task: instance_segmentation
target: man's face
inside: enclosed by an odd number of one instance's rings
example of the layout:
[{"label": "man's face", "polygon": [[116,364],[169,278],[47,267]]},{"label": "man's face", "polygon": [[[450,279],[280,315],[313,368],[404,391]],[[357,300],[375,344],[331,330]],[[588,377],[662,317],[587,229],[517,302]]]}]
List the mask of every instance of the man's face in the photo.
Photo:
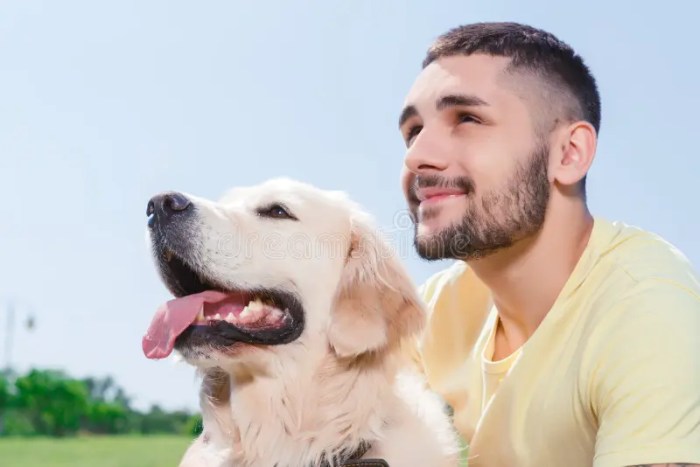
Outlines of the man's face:
[{"label": "man's face", "polygon": [[467,260],[482,257],[506,247],[537,232],[542,225],[549,197],[548,162],[548,142],[538,131],[534,120],[537,110],[532,99],[526,100],[527,85],[518,83],[518,76],[504,72],[510,59],[483,55],[444,57],[432,63],[422,71],[408,95],[400,121],[400,128],[407,145],[402,181],[403,190],[416,225],[416,247],[419,254],[426,259],[458,258]]}]

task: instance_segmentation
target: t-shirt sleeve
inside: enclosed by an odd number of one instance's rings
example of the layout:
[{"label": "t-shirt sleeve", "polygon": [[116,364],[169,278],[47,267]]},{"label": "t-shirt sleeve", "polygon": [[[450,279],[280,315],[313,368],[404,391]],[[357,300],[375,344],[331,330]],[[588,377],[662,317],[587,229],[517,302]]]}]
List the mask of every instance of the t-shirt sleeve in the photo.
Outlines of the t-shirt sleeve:
[{"label": "t-shirt sleeve", "polygon": [[700,463],[700,296],[694,291],[678,285],[658,281],[641,286],[610,311],[609,317],[602,320],[597,337],[591,345],[596,347],[594,362],[591,366],[590,393],[593,412],[598,422],[594,467],[615,467],[644,464],[665,463]]}]

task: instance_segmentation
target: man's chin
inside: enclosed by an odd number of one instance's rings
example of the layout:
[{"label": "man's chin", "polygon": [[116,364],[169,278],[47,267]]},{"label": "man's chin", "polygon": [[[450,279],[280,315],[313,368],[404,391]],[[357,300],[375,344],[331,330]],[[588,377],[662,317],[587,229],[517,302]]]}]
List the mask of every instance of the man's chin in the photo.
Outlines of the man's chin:
[{"label": "man's chin", "polygon": [[415,249],[419,257],[424,260],[431,261],[435,261],[447,259],[455,259],[455,256],[452,254],[450,246],[442,241],[440,237],[421,237],[417,236],[414,242]]},{"label": "man's chin", "polygon": [[418,224],[416,230],[414,241],[415,250],[422,259],[428,260],[459,259],[470,252],[470,239],[457,232],[454,226],[450,225],[440,226],[429,226]]},{"label": "man's chin", "polygon": [[432,261],[436,260],[453,259],[468,261],[480,260],[512,247],[517,243],[525,241],[532,235],[524,236],[518,239],[506,232],[502,232],[492,235],[489,242],[475,236],[461,225],[450,225],[440,228],[434,228],[417,224],[414,245],[417,254],[423,259]]},{"label": "man's chin", "polygon": [[438,237],[451,229],[453,229],[463,221],[463,212],[459,215],[450,216],[445,212],[439,212],[428,216],[420,217],[416,227],[416,235],[428,239]]}]

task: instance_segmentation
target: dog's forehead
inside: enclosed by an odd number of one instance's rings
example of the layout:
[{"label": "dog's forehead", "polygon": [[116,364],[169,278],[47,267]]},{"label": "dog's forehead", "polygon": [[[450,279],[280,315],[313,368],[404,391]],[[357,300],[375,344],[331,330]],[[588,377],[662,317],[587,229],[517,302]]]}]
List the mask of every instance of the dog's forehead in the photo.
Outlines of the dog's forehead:
[{"label": "dog's forehead", "polygon": [[341,208],[346,204],[347,196],[342,192],[325,190],[292,179],[278,178],[257,185],[241,187],[235,187],[227,191],[218,201],[222,204],[260,205],[275,202],[283,203],[292,206],[302,206],[319,207],[326,206],[336,208]]}]

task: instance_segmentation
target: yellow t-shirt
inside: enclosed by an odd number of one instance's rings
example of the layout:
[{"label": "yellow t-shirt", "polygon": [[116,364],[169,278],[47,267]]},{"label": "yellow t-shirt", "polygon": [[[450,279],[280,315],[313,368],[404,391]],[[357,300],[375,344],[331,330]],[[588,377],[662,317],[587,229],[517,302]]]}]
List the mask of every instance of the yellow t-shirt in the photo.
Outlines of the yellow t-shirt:
[{"label": "yellow t-shirt", "polygon": [[485,328],[489,330],[488,338],[485,345],[478,347],[483,349],[481,353],[481,362],[483,379],[482,384],[482,407],[486,406],[488,402],[495,393],[500,384],[513,364],[517,359],[522,351],[522,347],[518,349],[505,358],[495,361],[492,358],[495,348],[495,337],[496,333],[498,316],[496,310],[492,310]]},{"label": "yellow t-shirt", "polygon": [[583,466],[606,467],[672,462],[700,463],[700,282],[685,256],[661,238],[637,228],[596,218],[589,244],[546,318],[523,346],[503,361],[491,361],[497,315],[488,289],[462,261],[430,278],[421,289],[430,313],[427,330],[420,344],[421,363],[429,382],[454,410],[454,423],[469,446],[469,466]]}]

